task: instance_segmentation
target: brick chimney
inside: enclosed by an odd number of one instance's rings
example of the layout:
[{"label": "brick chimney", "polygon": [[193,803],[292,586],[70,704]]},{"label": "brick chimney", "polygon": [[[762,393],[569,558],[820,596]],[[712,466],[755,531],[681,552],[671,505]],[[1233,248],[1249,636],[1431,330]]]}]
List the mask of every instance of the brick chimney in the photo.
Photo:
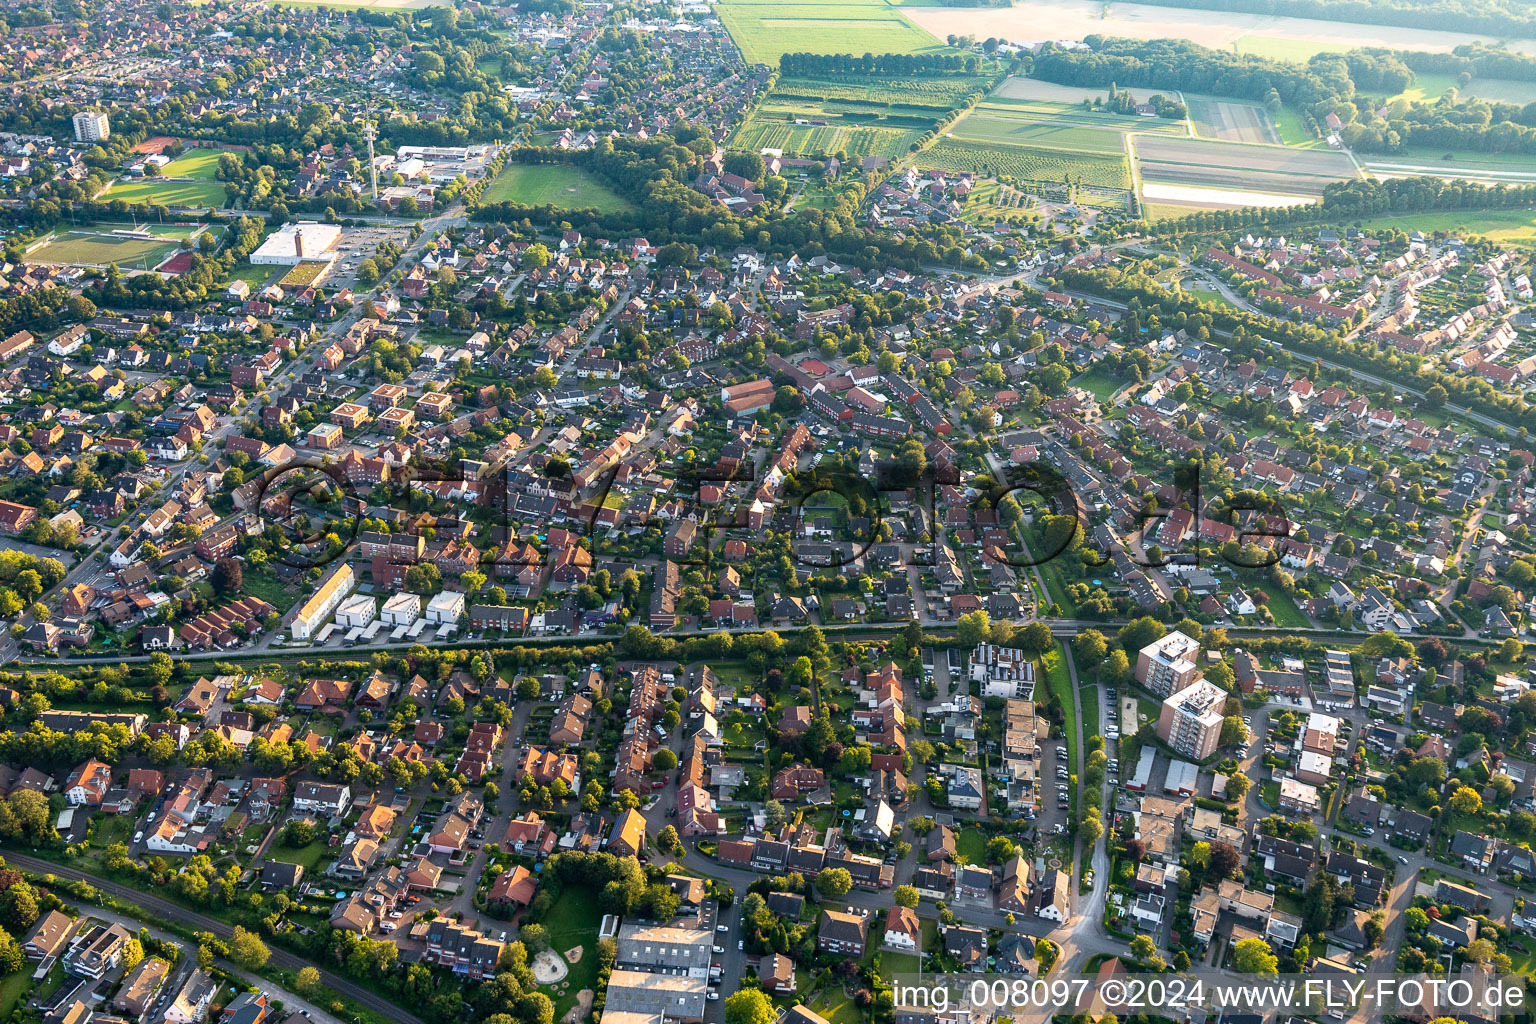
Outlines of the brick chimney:
[{"label": "brick chimney", "polygon": [[298,227],[295,231],[295,247],[296,255],[299,260],[303,260],[304,254],[302,228]]}]

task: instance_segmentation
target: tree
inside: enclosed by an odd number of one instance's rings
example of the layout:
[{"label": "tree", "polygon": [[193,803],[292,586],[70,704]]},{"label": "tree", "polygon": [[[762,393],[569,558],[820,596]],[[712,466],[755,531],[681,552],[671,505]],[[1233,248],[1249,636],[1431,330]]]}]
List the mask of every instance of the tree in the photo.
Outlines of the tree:
[{"label": "tree", "polygon": [[919,893],[913,885],[902,885],[896,887],[893,893],[893,900],[898,907],[915,908],[919,901]]},{"label": "tree", "polygon": [[1072,641],[1073,651],[1081,667],[1087,669],[1095,668],[1103,662],[1108,650],[1106,638],[1097,630],[1090,629],[1082,632]]},{"label": "tree", "polygon": [[773,1007],[765,993],[755,988],[742,988],[728,997],[726,1001],[724,1014],[725,1024],[773,1024],[775,1013]]},{"label": "tree", "polygon": [[1036,960],[1040,965],[1041,975],[1049,972],[1059,957],[1060,949],[1055,943],[1048,939],[1041,938],[1036,940],[1033,953]]},{"label": "tree", "polygon": [[1473,815],[1479,813],[1482,807],[1482,799],[1476,790],[1466,786],[1461,786],[1452,793],[1449,799],[1449,806],[1458,813],[1465,815]]},{"label": "tree", "polygon": [[1164,636],[1168,632],[1167,627],[1157,620],[1149,616],[1143,616],[1128,623],[1119,630],[1118,637],[1125,651],[1130,652],[1139,652],[1145,647]]},{"label": "tree", "polygon": [[1250,788],[1251,782],[1249,777],[1238,772],[1234,772],[1227,777],[1226,790],[1226,796],[1229,802],[1241,802]]},{"label": "tree", "polygon": [[1042,622],[1032,622],[1023,628],[1019,633],[1015,641],[1016,645],[1030,655],[1039,656],[1043,655],[1054,647],[1055,642],[1054,637],[1049,626]]},{"label": "tree", "polygon": [[249,931],[236,925],[230,944],[230,958],[236,965],[249,970],[255,970],[265,966],[270,956],[270,951],[257,933]]},{"label": "tree", "polygon": [[1131,954],[1137,959],[1143,962],[1147,961],[1157,954],[1157,947],[1155,942],[1151,937],[1144,935],[1137,935],[1131,940],[1129,947]]},{"label": "tree", "polygon": [[1219,740],[1221,746],[1233,746],[1246,741],[1248,734],[1247,727],[1240,717],[1235,715],[1230,715],[1223,719]]},{"label": "tree", "polygon": [[1278,959],[1267,942],[1260,938],[1249,938],[1239,941],[1234,948],[1234,968],[1241,973],[1262,976],[1275,976],[1278,972]]},{"label": "tree", "polygon": [[320,987],[320,974],[314,966],[306,966],[299,971],[296,977],[295,988],[298,994],[307,998],[311,998],[319,993]]},{"label": "tree", "polygon": [[1116,649],[1109,656],[1105,662],[1104,674],[1109,682],[1116,683],[1124,683],[1131,677],[1131,666],[1127,655],[1124,650]]},{"label": "tree", "polygon": [[1102,821],[1099,817],[1091,815],[1084,818],[1079,825],[1078,834],[1089,847],[1093,846],[1103,834],[1104,828]]},{"label": "tree", "polygon": [[824,868],[816,874],[815,883],[818,890],[825,897],[840,898],[848,893],[852,887],[852,879],[851,874],[846,868]]},{"label": "tree", "polygon": [[987,639],[989,632],[990,618],[987,612],[982,609],[962,615],[957,622],[957,636],[963,648],[973,648],[982,643]]},{"label": "tree", "polygon": [[677,758],[675,752],[667,748],[659,748],[653,756],[653,766],[659,771],[668,771],[675,768],[677,764]]},{"label": "tree", "polygon": [[550,948],[550,942],[545,928],[539,923],[530,923],[522,926],[519,931],[519,937],[526,949],[536,953]]},{"label": "tree", "polygon": [[1238,873],[1241,863],[1241,859],[1237,850],[1231,844],[1220,841],[1213,841],[1210,846],[1210,870],[1219,880],[1233,877]]},{"label": "tree", "polygon": [[227,557],[218,560],[210,577],[211,582],[216,592],[226,596],[237,594],[243,589],[243,566],[236,558]]}]

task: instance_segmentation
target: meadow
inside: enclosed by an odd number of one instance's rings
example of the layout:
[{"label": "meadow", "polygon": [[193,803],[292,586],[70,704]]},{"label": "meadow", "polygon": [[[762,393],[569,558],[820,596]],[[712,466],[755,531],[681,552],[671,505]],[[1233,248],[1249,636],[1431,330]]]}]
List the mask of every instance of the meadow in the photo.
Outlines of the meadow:
[{"label": "meadow", "polygon": [[944,44],[881,0],[843,0],[839,3],[721,3],[715,10],[748,62],[775,65],[783,54],[793,52],[824,54],[857,53],[913,53],[947,49]]},{"label": "meadow", "polygon": [[27,262],[85,266],[106,266],[115,262],[123,270],[152,269],[179,248],[178,242],[71,231],[52,239],[26,256]]},{"label": "meadow", "polygon": [[1447,74],[1415,73],[1415,83],[1399,95],[1412,101],[1435,102],[1449,89],[1456,88],[1460,98],[1475,97],[1489,101],[1513,103],[1523,105],[1536,101],[1536,83],[1486,78],[1474,78],[1465,86],[1458,85],[1457,76]]},{"label": "meadow", "polygon": [[544,165],[509,164],[482,194],[482,203],[511,202],[531,206],[549,205],[564,209],[595,209],[601,213],[623,212],[633,209],[632,204],[596,178],[579,168],[564,164]]},{"label": "meadow", "polygon": [[1536,210],[1490,210],[1486,211],[1460,211],[1449,213],[1431,213],[1367,219],[1359,225],[1365,232],[1393,228],[1408,232],[1419,231],[1430,233],[1438,231],[1460,235],[1481,235],[1501,244],[1536,248]]},{"label": "meadow", "polygon": [[131,204],[149,203],[169,206],[222,207],[228,202],[224,184],[210,181],[170,181],[154,178],[119,179],[100,197],[106,201],[122,200]]},{"label": "meadow", "polygon": [[1525,183],[1536,181],[1536,163],[1528,156],[1516,154],[1498,154],[1463,151],[1448,151],[1433,147],[1406,147],[1390,154],[1358,154],[1368,170],[1383,177],[1401,177],[1419,175],[1480,179],[1492,182]]}]

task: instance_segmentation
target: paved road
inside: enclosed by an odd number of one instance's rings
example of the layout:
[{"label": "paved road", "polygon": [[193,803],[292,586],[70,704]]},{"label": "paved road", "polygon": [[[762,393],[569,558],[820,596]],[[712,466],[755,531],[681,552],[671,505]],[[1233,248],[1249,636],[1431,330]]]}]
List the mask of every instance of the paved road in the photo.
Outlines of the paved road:
[{"label": "paved road", "polygon": [[[169,920],[176,920],[200,930],[211,932],[221,938],[229,938],[234,931],[231,926],[161,898],[79,870],[23,854],[7,852],[4,857],[11,866],[34,872],[53,874],[63,878],[87,881],[105,893],[134,903]],[[286,970],[296,971],[308,966],[315,966],[320,972],[322,982],[337,993],[398,1024],[424,1024],[419,1018],[366,988],[322,968],[305,958],[272,946],[270,963]]]}]

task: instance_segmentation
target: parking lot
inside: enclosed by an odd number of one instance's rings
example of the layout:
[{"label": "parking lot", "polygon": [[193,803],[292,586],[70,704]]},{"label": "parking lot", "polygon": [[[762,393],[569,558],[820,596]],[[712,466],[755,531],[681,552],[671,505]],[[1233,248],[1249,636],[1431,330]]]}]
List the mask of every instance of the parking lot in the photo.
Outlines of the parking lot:
[{"label": "parking lot", "polygon": [[383,242],[390,241],[403,248],[409,244],[409,233],[405,227],[371,225],[345,228],[335,247],[338,257],[331,274],[328,283],[334,287],[356,288],[357,269],[364,260],[372,257]]}]

